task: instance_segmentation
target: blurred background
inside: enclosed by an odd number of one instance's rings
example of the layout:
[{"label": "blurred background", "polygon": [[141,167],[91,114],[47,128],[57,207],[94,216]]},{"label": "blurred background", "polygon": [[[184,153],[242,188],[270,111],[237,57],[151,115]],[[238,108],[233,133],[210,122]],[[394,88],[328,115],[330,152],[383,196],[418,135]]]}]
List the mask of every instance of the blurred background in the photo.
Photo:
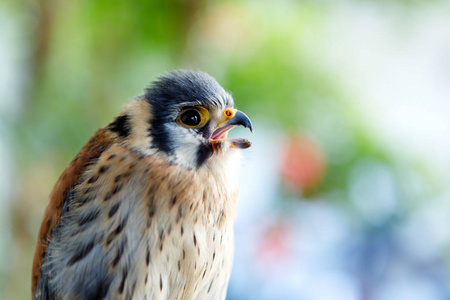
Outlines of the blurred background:
[{"label": "blurred background", "polygon": [[347,300],[450,299],[450,1],[433,0],[255,0],[233,1],[183,0],[174,1],[48,0],[7,0],[0,3],[0,256],[0,299],[30,299],[31,264],[37,233],[49,193],[60,174],[96,129],[112,120],[129,98],[141,94],[144,87],[160,73],[177,68],[199,69],[208,72],[233,94],[236,104],[253,119],[255,135],[237,129],[233,134],[253,140],[253,147],[246,151],[241,178],[242,193],[236,226],[236,254],[227,299],[292,299]]}]

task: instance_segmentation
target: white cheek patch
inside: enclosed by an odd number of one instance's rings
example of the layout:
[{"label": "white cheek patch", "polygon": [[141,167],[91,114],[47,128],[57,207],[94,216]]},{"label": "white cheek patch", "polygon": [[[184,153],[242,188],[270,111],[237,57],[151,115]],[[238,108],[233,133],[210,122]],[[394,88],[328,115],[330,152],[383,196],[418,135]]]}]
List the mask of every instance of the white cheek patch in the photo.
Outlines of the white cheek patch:
[{"label": "white cheek patch", "polygon": [[202,138],[188,129],[183,128],[179,128],[178,133],[173,137],[175,146],[175,152],[176,162],[179,163],[188,168],[195,168],[197,163],[197,153],[199,148],[202,143]]}]

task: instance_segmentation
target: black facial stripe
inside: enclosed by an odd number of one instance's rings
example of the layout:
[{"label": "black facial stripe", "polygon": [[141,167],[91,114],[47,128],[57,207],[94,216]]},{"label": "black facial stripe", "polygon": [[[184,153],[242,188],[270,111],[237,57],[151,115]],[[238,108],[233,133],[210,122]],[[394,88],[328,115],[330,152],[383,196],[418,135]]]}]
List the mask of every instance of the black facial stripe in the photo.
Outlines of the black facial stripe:
[{"label": "black facial stripe", "polygon": [[197,168],[201,167],[206,161],[207,159],[213,155],[213,149],[211,144],[209,143],[202,143],[199,147],[197,151],[197,159],[196,164]]},{"label": "black facial stripe", "polygon": [[150,122],[151,126],[149,128],[149,134],[152,138],[152,143],[154,148],[167,154],[173,154],[175,145],[173,140],[166,127],[165,129],[165,124],[169,122],[175,122],[168,117],[160,116],[158,117],[154,117]]},{"label": "black facial stripe", "polygon": [[109,124],[108,128],[112,131],[117,133],[123,138],[125,138],[129,136],[130,132],[129,123],[129,119],[128,115],[121,115],[123,116],[118,116],[113,122]]}]

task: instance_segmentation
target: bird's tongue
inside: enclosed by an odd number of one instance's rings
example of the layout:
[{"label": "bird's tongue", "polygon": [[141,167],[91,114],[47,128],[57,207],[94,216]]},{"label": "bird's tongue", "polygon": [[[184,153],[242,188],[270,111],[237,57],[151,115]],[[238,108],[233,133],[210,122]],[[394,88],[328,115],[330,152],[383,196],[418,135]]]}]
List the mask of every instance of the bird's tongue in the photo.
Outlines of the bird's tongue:
[{"label": "bird's tongue", "polygon": [[227,125],[222,127],[221,127],[215,130],[212,134],[210,138],[213,140],[225,139],[227,136],[228,131],[232,129],[236,125]]}]

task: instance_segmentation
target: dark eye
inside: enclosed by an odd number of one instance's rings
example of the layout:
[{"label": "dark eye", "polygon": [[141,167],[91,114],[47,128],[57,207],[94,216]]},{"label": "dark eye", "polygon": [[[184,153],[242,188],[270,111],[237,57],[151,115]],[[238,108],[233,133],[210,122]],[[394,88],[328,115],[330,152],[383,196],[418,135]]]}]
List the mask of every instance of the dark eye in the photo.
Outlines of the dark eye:
[{"label": "dark eye", "polygon": [[183,112],[182,112],[179,118],[180,123],[188,127],[194,127],[198,126],[201,122],[201,116],[199,112],[197,110],[193,109],[189,109]]}]

